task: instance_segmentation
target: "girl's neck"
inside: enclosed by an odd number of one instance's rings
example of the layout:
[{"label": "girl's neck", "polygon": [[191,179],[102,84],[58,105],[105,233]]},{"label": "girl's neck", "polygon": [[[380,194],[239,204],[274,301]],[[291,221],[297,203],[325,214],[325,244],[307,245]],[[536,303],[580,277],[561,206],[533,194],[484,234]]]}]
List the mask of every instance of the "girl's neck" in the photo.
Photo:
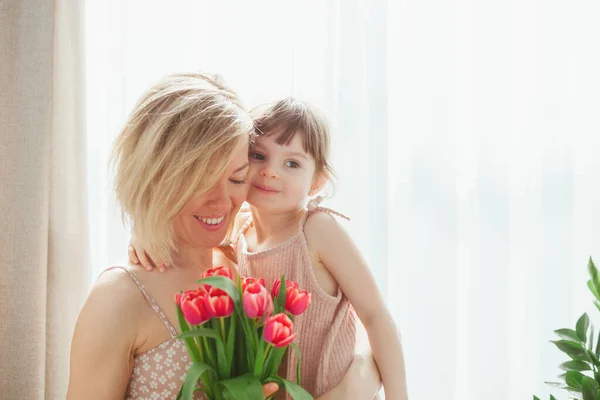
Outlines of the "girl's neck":
[{"label": "girl's neck", "polygon": [[255,207],[251,206],[251,211],[253,227],[254,233],[254,242],[252,247],[259,246],[268,242],[272,244],[282,241],[288,238],[291,234],[296,232],[299,223],[305,211],[301,208],[287,212],[279,213],[273,213],[259,210]]}]

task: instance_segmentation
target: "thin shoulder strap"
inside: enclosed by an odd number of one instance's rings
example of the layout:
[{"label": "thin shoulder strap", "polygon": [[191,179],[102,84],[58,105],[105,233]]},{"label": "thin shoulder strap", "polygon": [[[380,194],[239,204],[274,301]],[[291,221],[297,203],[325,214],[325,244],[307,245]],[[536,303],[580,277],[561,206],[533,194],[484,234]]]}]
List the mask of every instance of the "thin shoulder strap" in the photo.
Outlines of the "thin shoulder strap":
[{"label": "thin shoulder strap", "polygon": [[308,211],[304,214],[300,222],[302,228],[305,224],[309,215],[318,212],[326,212],[332,215],[340,217],[349,221],[350,219],[349,217],[330,208],[322,207],[318,204],[322,203],[323,197],[319,196],[309,202],[307,206]]},{"label": "thin shoulder strap", "polygon": [[139,289],[151,307],[156,313],[171,335],[171,337],[175,337],[179,334],[176,330],[168,320],[165,315],[152,296],[148,292],[144,286],[139,280],[136,275],[134,271],[127,267],[119,266],[114,266],[107,269],[106,271],[113,269],[121,269],[127,272],[130,277]]}]

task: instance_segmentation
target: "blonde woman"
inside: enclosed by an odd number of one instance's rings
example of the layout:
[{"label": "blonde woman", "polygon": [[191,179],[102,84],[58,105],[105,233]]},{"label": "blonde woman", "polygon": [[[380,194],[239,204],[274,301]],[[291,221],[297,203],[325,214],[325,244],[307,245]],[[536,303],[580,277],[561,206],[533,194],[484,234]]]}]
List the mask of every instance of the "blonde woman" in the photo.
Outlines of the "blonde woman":
[{"label": "blonde woman", "polygon": [[[152,87],[139,101],[115,144],[112,159],[116,174],[115,192],[125,218],[130,222],[134,235],[150,253],[174,266],[163,274],[141,274],[142,266],[110,267],[97,280],[79,316],[72,341],[71,356],[71,370],[67,399],[139,399],[144,398],[175,399],[189,364],[185,347],[177,335],[173,293],[194,288],[202,273],[213,266],[212,250],[225,239],[247,194],[248,146],[253,134],[252,122],[233,91],[203,73],[170,75]],[[379,384],[376,369],[369,358],[358,358],[342,383],[320,399],[373,398],[372,392]],[[273,383],[264,387],[266,397],[278,389]]]}]

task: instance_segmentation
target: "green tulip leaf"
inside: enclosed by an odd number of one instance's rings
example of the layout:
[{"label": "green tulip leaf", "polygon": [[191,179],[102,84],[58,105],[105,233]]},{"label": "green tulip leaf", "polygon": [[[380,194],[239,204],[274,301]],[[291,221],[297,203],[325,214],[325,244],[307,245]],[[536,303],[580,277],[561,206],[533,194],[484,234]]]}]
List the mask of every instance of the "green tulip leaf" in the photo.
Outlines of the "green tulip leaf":
[{"label": "green tulip leaf", "polygon": [[222,290],[226,292],[231,298],[237,306],[241,304],[241,301],[238,289],[232,280],[224,276],[209,276],[211,277],[204,278],[197,281],[200,284],[213,286]]},{"label": "green tulip leaf", "polygon": [[194,392],[197,386],[198,379],[206,372],[209,371],[215,372],[211,367],[204,363],[200,362],[194,362],[187,373],[182,387],[181,396],[183,400],[193,400]]},{"label": "green tulip leaf", "polygon": [[264,398],[263,388],[258,378],[250,374],[246,374],[241,376],[230,379],[219,381],[218,384],[224,388],[223,392],[226,399],[245,400],[256,400]]}]

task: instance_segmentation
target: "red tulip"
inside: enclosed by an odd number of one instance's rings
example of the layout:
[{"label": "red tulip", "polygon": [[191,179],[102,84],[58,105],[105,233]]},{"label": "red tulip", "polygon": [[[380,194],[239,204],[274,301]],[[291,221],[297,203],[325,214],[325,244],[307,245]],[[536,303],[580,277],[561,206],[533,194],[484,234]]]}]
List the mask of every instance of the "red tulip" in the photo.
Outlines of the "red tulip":
[{"label": "red tulip", "polygon": [[219,318],[224,317],[228,317],[233,313],[234,305],[233,301],[229,295],[224,291],[213,286],[209,291],[206,296],[206,306],[211,317]]},{"label": "red tulip", "polygon": [[265,326],[263,334],[265,341],[271,344],[275,347],[280,348],[287,346],[293,341],[296,336],[293,332],[293,324],[289,317],[285,313],[281,313],[269,318]]},{"label": "red tulip", "polygon": [[[297,316],[305,312],[310,304],[311,298],[311,294],[304,290],[299,289],[298,283],[286,279],[286,298],[285,309],[291,314]],[[272,294],[274,297],[278,297],[281,283],[281,279],[276,279],[272,290]]]},{"label": "red tulip", "polygon": [[175,294],[175,300],[179,306],[187,322],[192,325],[199,325],[205,322],[211,318],[210,313],[206,306],[206,298],[207,294],[205,290],[201,288],[198,289],[187,291],[182,294]]},{"label": "red tulip", "polygon": [[[223,266],[217,266],[206,271],[202,274],[202,278],[205,278],[213,276],[222,276],[226,277],[230,279],[233,279],[232,271],[227,267]],[[209,291],[212,287],[213,286],[209,285],[205,284],[204,286],[207,291]]]},{"label": "red tulip", "polygon": [[246,291],[245,290],[248,284],[258,283],[265,287],[265,280],[262,278],[258,279],[251,277],[242,277],[242,291]]},{"label": "red tulip", "polygon": [[[272,312],[273,307],[272,304],[272,299],[265,287],[259,282],[247,283],[242,296],[244,310],[249,318],[260,318],[267,312]],[[253,277],[248,279],[254,279]]]},{"label": "red tulip", "polygon": [[301,290],[296,287],[292,287],[287,289],[286,298],[286,302],[285,309],[293,315],[297,316],[305,312],[310,304],[311,298],[311,294],[305,290]]},{"label": "red tulip", "polygon": [[[274,298],[278,298],[281,282],[282,281],[278,278],[274,281],[273,287],[271,293]],[[286,279],[286,289],[288,289],[288,291],[290,287],[298,287],[298,283]]]}]

